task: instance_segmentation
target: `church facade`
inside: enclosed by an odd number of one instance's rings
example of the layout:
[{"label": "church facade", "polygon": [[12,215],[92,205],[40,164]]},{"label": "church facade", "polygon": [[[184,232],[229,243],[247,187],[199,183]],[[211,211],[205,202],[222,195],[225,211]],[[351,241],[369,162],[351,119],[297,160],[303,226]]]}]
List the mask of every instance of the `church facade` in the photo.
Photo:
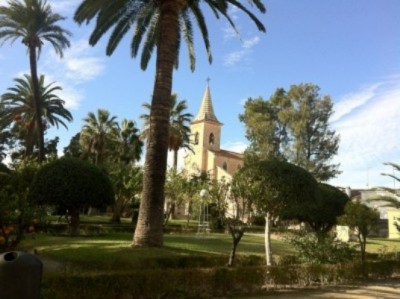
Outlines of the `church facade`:
[{"label": "church facade", "polygon": [[243,154],[221,149],[221,131],[223,124],[217,118],[214,112],[210,88],[207,84],[199,110],[196,116],[190,124],[191,134],[191,144],[193,152],[189,151],[184,159],[185,170],[190,174],[198,174],[202,172],[207,172],[212,179],[230,181],[234,173],[243,166]]}]

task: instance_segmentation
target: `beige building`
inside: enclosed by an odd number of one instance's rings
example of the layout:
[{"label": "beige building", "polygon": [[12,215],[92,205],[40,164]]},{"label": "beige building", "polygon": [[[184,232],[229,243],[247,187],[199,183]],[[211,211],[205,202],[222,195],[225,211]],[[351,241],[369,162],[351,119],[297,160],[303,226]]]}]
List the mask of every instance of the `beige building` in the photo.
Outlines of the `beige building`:
[{"label": "beige building", "polygon": [[221,149],[221,129],[223,125],[217,118],[214,112],[209,85],[207,85],[203,97],[200,108],[196,116],[190,124],[191,134],[191,141],[193,152],[188,152],[184,159],[185,170],[190,174],[198,174],[202,172],[207,172],[212,179],[220,180],[223,178],[227,181],[231,180],[232,176],[243,164],[243,154],[237,153]]}]

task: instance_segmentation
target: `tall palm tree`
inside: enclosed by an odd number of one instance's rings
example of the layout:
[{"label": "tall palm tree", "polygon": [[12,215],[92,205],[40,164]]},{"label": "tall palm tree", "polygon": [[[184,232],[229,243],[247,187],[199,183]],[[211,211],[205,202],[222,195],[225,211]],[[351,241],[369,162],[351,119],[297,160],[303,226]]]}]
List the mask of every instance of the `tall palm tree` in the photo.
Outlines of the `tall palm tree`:
[{"label": "tall palm tree", "polygon": [[97,165],[103,163],[107,152],[107,150],[116,139],[118,134],[118,124],[116,121],[116,116],[110,117],[109,111],[102,109],[98,109],[97,116],[93,113],[89,112],[87,117],[84,120],[85,123],[80,133],[80,143],[84,149],[85,154],[89,155],[93,153],[95,155],[94,162]]},{"label": "tall palm tree", "polygon": [[[95,18],[96,24],[89,40],[90,45],[95,45],[103,35],[113,27],[106,49],[108,55],[112,54],[125,34],[132,28],[133,32],[131,46],[131,55],[136,58],[140,44],[142,44],[141,67],[146,68],[155,46],[157,50],[156,59],[156,73],[150,113],[150,131],[148,135],[142,197],[138,221],[135,232],[133,245],[140,246],[163,246],[163,218],[164,190],[167,162],[169,123],[169,103],[171,95],[173,74],[173,68],[178,66],[178,57],[182,37],[187,43],[191,69],[194,70],[195,60],[193,41],[193,22],[196,22],[201,33],[210,63],[212,59],[208,37],[208,31],[201,6],[201,2],[209,7],[214,16],[218,18],[223,15],[234,28],[234,23],[228,12],[229,6],[235,7],[249,16],[260,31],[265,31],[265,28],[255,15],[238,0],[212,0],[194,1],[184,0],[152,1],[130,0],[106,0],[102,1],[92,0],[83,0],[76,12],[74,18],[78,23],[89,22]],[[260,12],[266,12],[261,0],[249,0],[248,3],[253,4]]]},{"label": "tall palm tree", "polygon": [[[0,104],[3,108],[4,112],[2,119],[8,126],[14,124],[17,128],[21,136],[25,136],[25,159],[32,154],[35,143],[34,137],[39,134],[36,118],[37,113],[34,107],[34,84],[31,76],[26,74],[21,78],[14,79],[16,86],[8,88],[8,92],[2,95]],[[58,129],[60,124],[68,129],[65,121],[72,121],[73,118],[70,112],[64,107],[65,101],[55,94],[63,88],[54,84],[54,82],[45,86],[45,76],[41,75],[38,80],[39,94],[42,103],[41,110],[42,120],[40,124],[41,131],[44,132],[50,126],[56,126]]]},{"label": "tall palm tree", "polygon": [[58,55],[62,58],[64,49],[70,46],[67,36],[71,35],[70,32],[57,25],[57,23],[65,18],[53,12],[50,5],[44,0],[8,0],[7,6],[0,6],[0,40],[6,41],[11,39],[11,43],[20,38],[23,44],[28,47],[31,74],[34,94],[35,121],[37,126],[39,150],[39,163],[44,159],[44,136],[42,126],[42,102],[40,98],[39,84],[37,66],[37,61],[44,41],[49,42],[55,50]]},{"label": "tall palm tree", "polygon": [[[193,116],[192,114],[183,112],[187,109],[187,104],[186,100],[184,100],[177,102],[177,94],[173,93],[170,100],[169,137],[168,144],[168,148],[174,152],[173,162],[173,166],[175,170],[177,169],[178,153],[179,149],[184,148],[191,150],[190,141],[190,129],[189,124]],[[144,120],[144,124],[142,134],[142,138],[146,138],[150,131],[150,114],[143,114],[139,117]],[[142,105],[149,113],[151,109],[151,104],[146,103]]]}]

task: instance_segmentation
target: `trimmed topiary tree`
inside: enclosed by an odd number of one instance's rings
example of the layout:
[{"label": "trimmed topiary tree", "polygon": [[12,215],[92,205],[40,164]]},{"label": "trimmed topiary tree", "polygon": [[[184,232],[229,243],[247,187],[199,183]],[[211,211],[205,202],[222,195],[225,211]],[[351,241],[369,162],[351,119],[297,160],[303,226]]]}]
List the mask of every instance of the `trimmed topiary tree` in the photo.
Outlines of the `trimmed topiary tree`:
[{"label": "trimmed topiary tree", "polygon": [[54,205],[66,211],[71,218],[70,229],[70,234],[73,236],[79,235],[79,215],[80,209],[87,206],[91,206],[101,209],[114,202],[114,194],[112,186],[108,176],[97,167],[85,161],[74,158],[62,158],[49,163],[42,167],[38,172],[35,177],[29,194],[29,198],[39,205],[46,205],[44,204]]},{"label": "trimmed topiary tree", "polygon": [[270,160],[266,161],[260,161],[253,164],[247,165],[242,170],[249,181],[247,188],[251,191],[251,200],[259,215],[264,215],[266,220],[265,229],[266,262],[268,266],[271,265],[272,257],[270,235],[270,222],[278,217],[285,215],[292,215],[295,211],[299,211],[311,202],[315,202],[317,195],[317,182],[309,172],[302,168],[287,162],[275,160]]},{"label": "trimmed topiary tree", "polygon": [[329,232],[337,223],[337,217],[338,217],[344,214],[344,208],[349,199],[347,195],[339,189],[333,186],[323,183],[318,183],[318,193],[315,201],[308,201],[299,208],[293,209],[284,215],[284,218],[293,219],[297,219],[298,221],[307,223],[314,232],[319,241],[323,242],[323,239],[327,236]]}]

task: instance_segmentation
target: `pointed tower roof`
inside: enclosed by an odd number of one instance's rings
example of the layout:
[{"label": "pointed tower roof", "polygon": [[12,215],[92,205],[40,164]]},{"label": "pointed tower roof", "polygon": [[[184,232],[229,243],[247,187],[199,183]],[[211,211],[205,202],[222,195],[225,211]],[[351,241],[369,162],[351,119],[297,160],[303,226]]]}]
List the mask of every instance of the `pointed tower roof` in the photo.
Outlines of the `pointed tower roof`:
[{"label": "pointed tower roof", "polygon": [[207,84],[203,97],[201,105],[199,111],[197,115],[193,120],[192,123],[202,121],[209,121],[216,122],[219,124],[221,124],[216,117],[214,111],[212,103],[210,91],[209,84]]}]

